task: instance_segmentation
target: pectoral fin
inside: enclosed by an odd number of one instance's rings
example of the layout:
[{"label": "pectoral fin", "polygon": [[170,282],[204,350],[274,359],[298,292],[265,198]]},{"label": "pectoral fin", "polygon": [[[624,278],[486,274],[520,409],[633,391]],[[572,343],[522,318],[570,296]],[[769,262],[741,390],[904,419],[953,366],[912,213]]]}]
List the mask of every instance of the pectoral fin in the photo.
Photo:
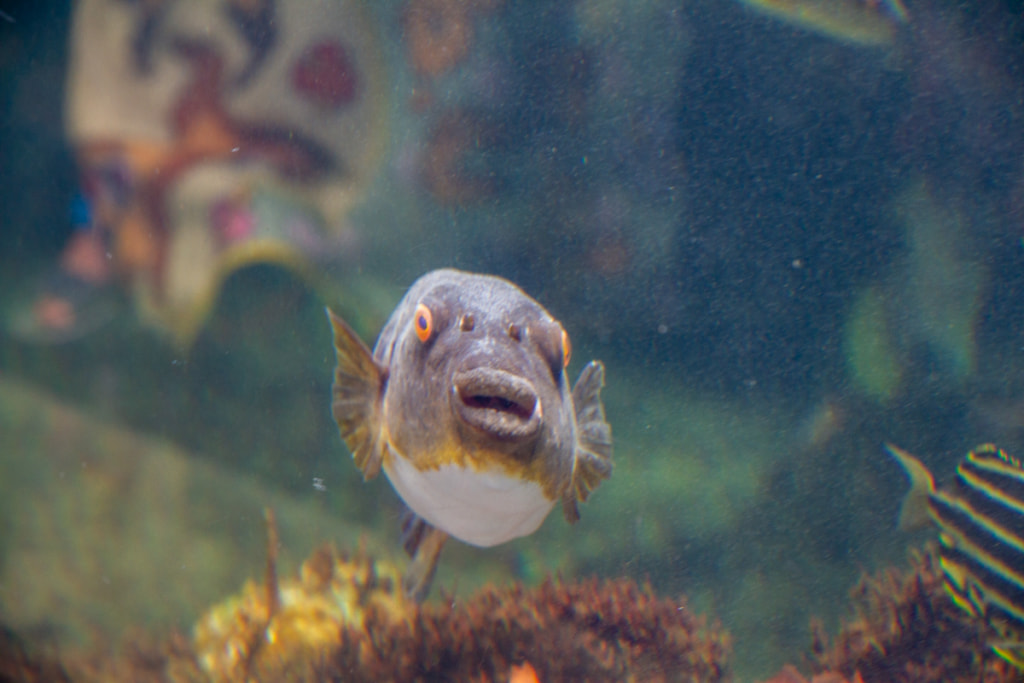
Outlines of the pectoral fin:
[{"label": "pectoral fin", "polygon": [[440,553],[449,534],[432,526],[410,510],[407,510],[403,518],[402,539],[403,546],[412,559],[402,581],[405,595],[416,602],[422,602],[428,594],[438,565]]},{"label": "pectoral fin", "polygon": [[332,390],[332,411],[342,437],[352,454],[355,464],[363,473],[365,479],[372,479],[380,472],[383,458],[384,441],[381,436],[382,432],[381,408],[383,392],[387,376],[386,371],[375,362],[369,349],[347,323],[328,309],[327,314],[333,330],[337,362]]},{"label": "pectoral fin", "polygon": [[911,487],[905,498],[901,508],[899,523],[900,529],[909,530],[925,526],[930,520],[928,501],[929,497],[935,492],[934,480],[929,470],[917,459],[909,453],[891,444],[886,444],[887,450],[901,465],[910,479]]},{"label": "pectoral fin", "polygon": [[611,428],[606,419],[600,392],[604,385],[604,365],[598,361],[591,361],[583,370],[572,390],[573,403],[576,411],[577,435],[576,457],[572,485],[563,497],[563,513],[568,521],[574,522],[580,519],[576,501],[585,501],[592,490],[611,475],[613,469]]}]

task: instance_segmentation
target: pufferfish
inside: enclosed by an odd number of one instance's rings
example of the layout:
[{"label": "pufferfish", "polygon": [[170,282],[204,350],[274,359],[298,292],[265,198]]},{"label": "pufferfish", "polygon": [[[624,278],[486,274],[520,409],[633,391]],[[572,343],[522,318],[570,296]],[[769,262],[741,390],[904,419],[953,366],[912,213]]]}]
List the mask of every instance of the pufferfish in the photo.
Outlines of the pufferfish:
[{"label": "pufferfish", "polygon": [[343,320],[328,310],[337,358],[331,407],[342,436],[365,480],[373,479],[382,469],[411,512],[404,524],[403,543],[412,560],[403,580],[405,593],[417,601],[426,598],[444,542],[451,536],[473,546],[490,547],[535,532],[558,500],[569,523],[579,520],[578,504],[612,471],[612,440],[600,394],[604,381],[604,365],[598,361],[587,363],[571,391],[566,373],[570,357],[570,338],[560,323],[516,285],[499,277],[442,269],[423,275],[410,288],[385,325],[372,352]]}]

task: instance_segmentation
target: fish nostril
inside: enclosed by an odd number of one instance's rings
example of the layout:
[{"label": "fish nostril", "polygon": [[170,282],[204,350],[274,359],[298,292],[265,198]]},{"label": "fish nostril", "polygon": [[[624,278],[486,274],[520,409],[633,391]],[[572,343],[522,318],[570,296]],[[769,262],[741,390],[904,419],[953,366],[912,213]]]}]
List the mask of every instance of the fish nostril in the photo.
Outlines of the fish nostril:
[{"label": "fish nostril", "polygon": [[521,341],[521,336],[522,336],[520,327],[514,323],[510,323],[508,327],[508,333],[510,337],[516,341]]},{"label": "fish nostril", "polygon": [[460,322],[460,327],[462,331],[468,332],[473,330],[475,326],[475,321],[474,317],[471,313],[467,313],[462,316]]}]

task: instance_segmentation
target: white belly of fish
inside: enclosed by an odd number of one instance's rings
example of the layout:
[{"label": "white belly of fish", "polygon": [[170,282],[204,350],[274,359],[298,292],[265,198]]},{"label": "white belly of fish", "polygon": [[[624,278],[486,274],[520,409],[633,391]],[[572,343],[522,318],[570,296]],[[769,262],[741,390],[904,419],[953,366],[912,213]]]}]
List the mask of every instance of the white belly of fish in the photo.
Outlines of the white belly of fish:
[{"label": "white belly of fish", "polygon": [[555,504],[544,495],[538,484],[493,471],[479,472],[448,465],[435,470],[421,471],[400,455],[393,453],[384,469],[393,486],[408,506],[430,524],[471,545],[488,547],[534,533]]}]

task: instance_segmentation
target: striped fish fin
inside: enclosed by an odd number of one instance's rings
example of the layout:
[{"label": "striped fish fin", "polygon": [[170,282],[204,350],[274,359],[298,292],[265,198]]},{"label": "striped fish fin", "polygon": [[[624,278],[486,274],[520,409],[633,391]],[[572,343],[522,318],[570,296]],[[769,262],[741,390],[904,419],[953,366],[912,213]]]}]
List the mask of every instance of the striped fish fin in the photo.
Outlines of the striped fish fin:
[{"label": "striped fish fin", "polygon": [[929,515],[940,527],[940,565],[946,590],[958,607],[971,616],[982,618],[1006,640],[992,644],[993,651],[1011,664],[1024,670],[1024,472],[1019,461],[991,444],[983,444],[968,454],[957,467],[956,476],[951,485],[936,492],[930,476],[920,463],[897,449],[889,449],[907,471],[914,485],[923,491],[930,483],[932,488],[926,499]]},{"label": "striped fish fin", "polygon": [[[971,561],[954,555],[942,558],[941,565],[946,578],[945,587],[948,593],[957,605],[972,617],[983,618],[1003,636],[1015,638],[1024,632],[1024,615],[1018,602],[1021,593],[983,568],[972,565]],[[953,584],[950,574],[960,572],[967,574],[962,590]]]},{"label": "striped fish fin", "polygon": [[919,528],[924,526],[930,521],[928,498],[935,493],[935,487],[934,480],[929,470],[916,458],[908,452],[891,444],[886,444],[887,451],[894,457],[904,470],[910,480],[911,486],[902,504],[899,519],[899,525],[901,529],[907,530]]},{"label": "striped fish fin", "polygon": [[[943,566],[956,566],[957,573],[946,572],[947,578],[958,592],[969,594],[969,588],[972,583],[980,589],[987,605],[989,595],[1000,595],[1007,610],[1024,625],[1024,545],[1019,538],[1014,538],[990,519],[978,514],[962,500],[953,499],[940,493],[931,499],[932,509],[943,530],[941,537]],[[979,611],[984,613],[985,609],[979,606]]]},{"label": "striped fish fin", "polygon": [[[1016,459],[989,443],[971,452],[957,468],[958,481],[964,489],[982,494],[987,499],[989,508],[1003,511],[1000,515],[1024,523],[1024,470]],[[1024,525],[1019,530],[1019,535],[1024,536]]]},{"label": "striped fish fin", "polygon": [[940,555],[940,568],[944,576],[944,588],[956,605],[963,611],[973,617],[983,617],[983,607],[976,604],[976,594],[972,595],[968,588],[968,574],[964,566],[954,561],[948,556],[944,557]]},{"label": "striped fish fin", "polygon": [[1008,584],[996,575],[953,550],[947,550],[939,562],[945,577],[944,587],[958,606],[970,616],[987,619],[1002,632],[1024,627],[1024,615],[1013,602],[1018,596],[1012,585]]},{"label": "striped fish fin", "polygon": [[993,652],[1018,669],[1024,670],[1024,643],[1011,642],[1009,643],[999,643],[992,646]]},{"label": "striped fish fin", "polygon": [[940,563],[946,591],[957,605],[969,615],[985,619],[1007,642],[993,645],[993,651],[1015,666],[1024,662],[1024,651],[1014,645],[1024,632],[1024,551],[1018,539],[1008,543],[1005,530],[993,528],[991,520],[973,515],[970,507],[960,500],[953,499],[940,493],[932,498],[933,512],[943,529],[941,536]]}]

